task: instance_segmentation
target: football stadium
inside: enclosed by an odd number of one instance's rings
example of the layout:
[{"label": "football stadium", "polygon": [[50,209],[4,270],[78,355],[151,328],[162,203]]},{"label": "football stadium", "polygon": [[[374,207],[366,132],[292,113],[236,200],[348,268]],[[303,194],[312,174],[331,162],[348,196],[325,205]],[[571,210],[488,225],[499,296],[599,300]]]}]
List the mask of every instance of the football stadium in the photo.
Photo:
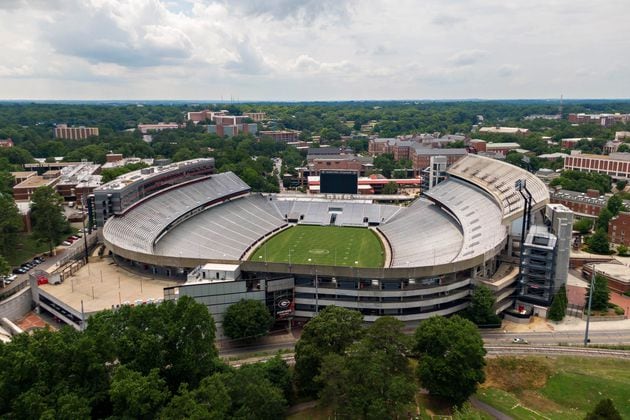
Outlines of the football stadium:
[{"label": "football stadium", "polygon": [[392,315],[404,321],[418,321],[434,315],[447,315],[466,309],[475,284],[487,284],[497,296],[497,313],[513,305],[518,272],[512,268],[518,264],[517,239],[527,202],[515,186],[519,182],[526,184],[533,213],[542,210],[550,200],[546,186],[532,174],[503,162],[471,154],[459,160],[448,169],[444,180],[407,205],[380,204],[362,196],[264,194],[251,192],[251,188],[233,173],[214,173],[214,159],[199,159],[139,170],[122,176],[96,190],[90,200],[90,218],[99,229],[102,241],[118,264],[153,277],[177,281],[177,285],[163,289],[165,300],[188,295],[206,304],[219,321],[223,312],[230,304],[243,298],[264,300],[277,318],[311,318],[326,305],[337,305],[360,310],[367,322],[383,315]]}]

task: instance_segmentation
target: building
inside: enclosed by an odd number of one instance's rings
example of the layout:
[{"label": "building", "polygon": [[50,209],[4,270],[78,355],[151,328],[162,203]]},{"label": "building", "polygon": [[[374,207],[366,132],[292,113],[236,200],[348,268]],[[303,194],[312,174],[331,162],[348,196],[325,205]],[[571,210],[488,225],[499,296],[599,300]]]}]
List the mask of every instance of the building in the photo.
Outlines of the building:
[{"label": "building", "polygon": [[568,116],[568,122],[575,124],[597,124],[606,127],[611,127],[615,124],[620,123],[624,124],[630,122],[630,114],[623,114],[617,113],[611,114],[605,113],[597,114],[575,113],[570,113]]},{"label": "building", "polygon": [[630,131],[617,131],[615,134],[615,139],[616,141],[620,141],[626,139],[630,139]]},{"label": "building", "polygon": [[[379,138],[371,139],[368,145],[368,152],[374,156],[387,153],[393,155],[394,160],[410,160],[412,163],[412,168],[416,174],[429,167],[431,157],[438,156],[442,156],[446,157],[448,166],[468,154],[468,148],[442,148],[432,147],[433,140],[427,140],[428,137],[416,136],[421,141],[406,140],[399,138]],[[463,141],[461,136],[445,136],[444,144],[456,141]],[[424,138],[426,143],[421,143]]]},{"label": "building", "polygon": [[422,190],[427,191],[433,188],[448,178],[447,170],[448,166],[448,162],[446,156],[434,156],[430,158],[430,166],[423,171],[422,180]]},{"label": "building", "polygon": [[560,140],[560,144],[562,148],[567,149],[573,149],[576,147],[577,143],[583,140],[589,141],[589,142],[593,140],[593,138],[591,137],[587,137],[585,138],[564,138]]},{"label": "building", "polygon": [[13,187],[13,196],[16,201],[30,201],[33,193],[38,188],[44,186],[49,186],[54,187],[59,182],[61,171],[51,171],[46,172],[42,175],[31,176]]},{"label": "building", "polygon": [[261,122],[265,120],[266,118],[266,113],[264,112],[244,112],[243,115],[251,119],[255,122]]},{"label": "building", "polygon": [[192,122],[196,124],[200,122],[208,122],[213,121],[215,116],[222,115],[228,115],[228,110],[217,111],[213,111],[205,109],[207,110],[188,112],[187,115],[187,120]]},{"label": "building", "polygon": [[619,214],[611,219],[609,223],[608,230],[608,234],[611,242],[617,244],[622,244],[630,247],[630,213],[626,212],[620,212]]},{"label": "building", "polygon": [[258,137],[263,138],[267,137],[272,139],[277,142],[284,143],[291,143],[298,142],[299,140],[300,131],[292,130],[261,130]]},{"label": "building", "polygon": [[607,206],[608,196],[600,195],[598,190],[589,190],[585,193],[560,189],[554,189],[550,191],[550,202],[563,205],[573,211],[577,216],[591,218],[597,218],[602,209]]},{"label": "building", "polygon": [[86,127],[82,126],[76,127],[69,127],[65,124],[57,124],[53,130],[54,138],[75,140],[86,139],[90,137],[99,135],[99,129],[96,127]]},{"label": "building", "polygon": [[136,203],[147,197],[172,188],[190,181],[209,178],[215,171],[214,158],[208,158],[185,161],[162,166],[146,168],[130,172],[119,177],[112,181],[102,185],[94,190],[94,194],[90,199],[90,217],[98,227],[102,227],[110,216],[123,214]]},{"label": "building", "polygon": [[611,262],[591,264],[585,264],[582,269],[582,277],[590,280],[594,269],[596,274],[604,276],[606,278],[608,287],[611,292],[622,294],[630,291],[630,268],[627,266],[613,259]]},{"label": "building", "polygon": [[18,171],[9,173],[13,176],[14,180],[13,185],[19,184],[20,183],[24,181],[33,176],[37,176],[37,172],[33,171]]},{"label": "building", "polygon": [[630,153],[622,153],[618,152],[607,155],[599,155],[576,153],[575,150],[572,154],[564,158],[564,170],[572,170],[584,172],[591,172],[609,175],[615,179],[630,179]]},{"label": "building", "polygon": [[68,202],[74,202],[83,203],[83,200],[93,193],[93,190],[101,184],[101,165],[90,162],[84,162],[79,165],[67,167],[63,168],[60,172],[60,178],[56,186],[57,192]]},{"label": "building", "polygon": [[0,148],[9,148],[14,146],[14,143],[12,139],[10,138],[6,138],[8,139],[0,139]]},{"label": "building", "polygon": [[[408,206],[374,203],[368,199],[342,199],[251,193],[249,187],[231,172],[190,178],[156,169],[160,180],[134,175],[116,181],[127,186],[130,199],[122,209],[101,221],[103,243],[121,265],[140,272],[179,280],[178,284],[164,290],[165,300],[187,295],[204,302],[213,313],[221,314],[220,304],[236,301],[251,292],[264,292],[264,300],[277,319],[296,318],[307,321],[325,306],[334,305],[357,309],[368,323],[389,314],[405,322],[417,322],[432,316],[453,314],[468,308],[471,292],[476,284],[491,282],[501,310],[512,305],[517,278],[513,273],[511,250],[515,241],[511,226],[523,218],[524,204],[514,186],[516,180],[525,179],[532,194],[534,212],[543,209],[548,202],[548,191],[542,182],[526,171],[498,161],[469,154],[447,168],[447,178]],[[349,226],[375,230],[381,237],[387,259],[382,267],[374,268],[250,260],[251,256],[265,239],[294,224]],[[165,179],[172,180],[172,184],[144,195],[139,193],[149,183],[160,183]],[[121,187],[112,186],[94,193],[96,203]],[[116,202],[98,204],[106,210]],[[262,293],[254,298],[262,300]]]},{"label": "building", "polygon": [[545,210],[546,225],[535,225],[530,228],[522,245],[521,266],[518,294],[518,300],[530,304],[549,306],[559,288],[566,284],[568,272],[572,234],[573,214],[571,210],[560,204],[548,204]]},{"label": "building", "polygon": [[153,132],[159,132],[164,130],[177,129],[181,127],[181,125],[177,123],[173,122],[168,123],[160,122],[156,124],[138,124],[137,129],[144,135]]},{"label": "building", "polygon": [[481,127],[479,130],[480,133],[502,134],[521,135],[525,135],[529,133],[529,129],[524,128],[512,127],[504,127],[495,126],[491,127]]},{"label": "building", "polygon": [[216,124],[207,126],[208,133],[216,134],[220,136],[224,136],[231,137],[240,134],[249,134],[256,135],[258,128],[257,123],[229,123],[232,121],[242,121],[243,119],[238,119],[235,117],[219,117],[218,121],[221,122]]},{"label": "building", "polygon": [[495,143],[489,142],[491,143],[486,143],[484,151],[490,153],[499,154],[505,156],[511,151],[517,151],[520,147],[519,143],[511,142],[503,142]]}]

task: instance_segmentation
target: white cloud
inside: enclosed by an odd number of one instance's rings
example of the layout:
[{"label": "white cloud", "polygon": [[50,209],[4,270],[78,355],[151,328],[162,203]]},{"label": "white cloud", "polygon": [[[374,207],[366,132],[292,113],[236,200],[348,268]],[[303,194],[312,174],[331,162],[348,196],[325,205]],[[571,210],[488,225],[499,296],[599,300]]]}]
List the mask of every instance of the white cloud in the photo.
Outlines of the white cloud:
[{"label": "white cloud", "polygon": [[622,87],[630,85],[630,72],[623,53],[626,41],[622,30],[630,19],[630,10],[624,0],[612,0],[598,5],[589,0],[532,0],[524,4],[499,0],[400,0],[395,3],[385,0],[185,0],[0,0],[0,37],[3,41],[3,61],[0,65],[0,98],[97,98],[101,97],[210,99],[233,95],[245,99],[279,100],[401,98],[538,97],[562,90],[569,97],[611,97],[628,96]]}]

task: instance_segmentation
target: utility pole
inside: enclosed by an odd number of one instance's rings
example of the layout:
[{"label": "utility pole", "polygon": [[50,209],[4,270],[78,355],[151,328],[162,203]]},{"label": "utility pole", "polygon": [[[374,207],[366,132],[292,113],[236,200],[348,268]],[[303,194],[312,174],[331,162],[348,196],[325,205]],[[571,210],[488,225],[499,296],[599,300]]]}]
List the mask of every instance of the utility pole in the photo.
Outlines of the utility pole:
[{"label": "utility pole", "polygon": [[589,292],[588,307],[586,327],[585,331],[584,344],[585,348],[589,343],[589,337],[588,339],[590,320],[591,312],[592,298],[594,286],[595,274],[595,268],[594,263],[592,267],[592,272]]}]

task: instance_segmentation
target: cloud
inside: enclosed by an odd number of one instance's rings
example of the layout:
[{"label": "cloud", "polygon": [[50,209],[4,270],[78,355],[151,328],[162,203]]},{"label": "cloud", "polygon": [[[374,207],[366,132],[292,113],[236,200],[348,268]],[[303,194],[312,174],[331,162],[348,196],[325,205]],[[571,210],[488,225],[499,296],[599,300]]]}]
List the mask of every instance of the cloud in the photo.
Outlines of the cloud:
[{"label": "cloud", "polygon": [[475,49],[458,52],[452,55],[447,59],[450,64],[461,66],[471,65],[476,63],[488,55],[487,51]]},{"label": "cloud", "polygon": [[346,19],[349,15],[353,1],[347,0],[270,0],[266,1],[254,0],[224,0],[223,2],[227,7],[239,10],[245,15],[266,16],[276,20],[284,20],[290,18],[306,23],[311,23],[322,16],[331,17],[336,20],[341,20]]},{"label": "cloud", "polygon": [[452,15],[448,14],[444,14],[440,13],[433,17],[431,21],[434,25],[443,26],[451,26],[465,21],[465,19],[459,16]]},{"label": "cloud", "polygon": [[294,62],[290,64],[289,69],[295,72],[302,73],[309,73],[313,74],[318,73],[339,73],[350,72],[356,69],[354,65],[348,61],[344,60],[337,62],[321,62],[305,54],[302,54],[294,60]]},{"label": "cloud", "polygon": [[497,73],[500,77],[509,77],[513,75],[518,71],[519,67],[519,66],[507,64],[503,64],[498,68]]},{"label": "cloud", "polygon": [[4,65],[0,65],[0,77],[23,77],[32,75],[34,73],[32,67],[27,65],[23,65],[10,67]]},{"label": "cloud", "polygon": [[235,47],[236,57],[226,63],[224,67],[229,70],[240,74],[249,75],[257,75],[264,74],[270,71],[270,68],[260,50],[253,45],[247,37],[246,39],[236,42]]}]

